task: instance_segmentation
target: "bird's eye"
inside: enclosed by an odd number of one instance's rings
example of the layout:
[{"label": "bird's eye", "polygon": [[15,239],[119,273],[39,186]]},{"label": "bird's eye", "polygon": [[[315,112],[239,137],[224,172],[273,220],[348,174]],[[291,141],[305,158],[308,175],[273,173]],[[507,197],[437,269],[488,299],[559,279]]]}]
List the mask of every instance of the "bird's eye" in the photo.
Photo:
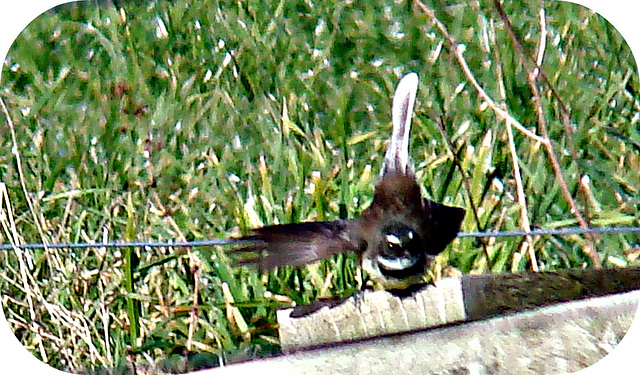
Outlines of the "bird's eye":
[{"label": "bird's eye", "polygon": [[388,244],[391,246],[402,246],[402,241],[397,235],[393,234],[386,234],[385,236]]}]

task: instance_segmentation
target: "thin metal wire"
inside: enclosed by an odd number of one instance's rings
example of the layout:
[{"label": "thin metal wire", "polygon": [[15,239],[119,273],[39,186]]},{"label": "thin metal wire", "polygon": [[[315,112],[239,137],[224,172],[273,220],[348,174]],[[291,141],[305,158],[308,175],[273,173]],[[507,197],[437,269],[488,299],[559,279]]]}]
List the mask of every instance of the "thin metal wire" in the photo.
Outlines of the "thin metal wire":
[{"label": "thin metal wire", "polygon": [[[59,243],[49,244],[35,243],[16,245],[17,248],[24,249],[65,248],[73,249],[82,248],[114,248],[137,247],[159,248],[172,247],[192,247],[215,246],[221,246],[233,244],[238,242],[238,240],[232,239],[211,239],[209,240],[204,240],[184,242],[120,242],[98,243]],[[505,231],[499,232],[495,231],[479,232],[464,232],[458,233],[458,237],[466,238],[469,237],[519,237],[528,235],[533,236],[560,236],[573,235],[596,234],[611,234],[640,233],[640,227],[617,226],[619,227],[596,227],[585,229],[577,227],[562,228],[556,229],[535,229],[528,232],[523,230]],[[0,250],[5,250],[12,249],[13,245],[9,244],[0,244]]]},{"label": "thin metal wire", "polygon": [[552,229],[534,229],[530,231],[519,230],[499,232],[495,231],[481,232],[472,232],[458,233],[458,237],[515,237],[531,235],[532,236],[559,236],[593,234],[612,234],[635,233],[640,233],[640,227],[634,227],[621,226],[617,227],[599,227],[585,228],[575,227]]},{"label": "thin metal wire", "polygon": [[[142,241],[136,242],[119,242],[97,243],[55,243],[51,244],[33,243],[16,245],[17,248],[24,249],[62,248],[115,248],[138,247],[158,248],[173,247],[191,247],[214,246],[218,246],[231,244],[237,241],[232,239],[228,240],[222,239],[211,239],[209,240],[204,240],[184,242],[146,242]],[[0,244],[0,250],[6,250],[10,249],[14,246],[10,244]]]}]

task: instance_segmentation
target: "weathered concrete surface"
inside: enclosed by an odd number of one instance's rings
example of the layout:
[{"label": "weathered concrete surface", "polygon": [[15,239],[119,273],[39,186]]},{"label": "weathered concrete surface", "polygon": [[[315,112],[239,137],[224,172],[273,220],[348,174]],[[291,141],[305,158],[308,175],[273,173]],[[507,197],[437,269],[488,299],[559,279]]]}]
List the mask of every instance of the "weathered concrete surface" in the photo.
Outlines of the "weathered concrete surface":
[{"label": "weathered concrete surface", "polygon": [[444,324],[466,320],[462,291],[461,278],[450,278],[442,281],[437,286],[429,286],[410,297],[400,298],[385,291],[366,291],[356,298],[352,297],[334,307],[325,307],[307,316],[296,318],[291,317],[292,309],[278,310],[279,333],[282,350],[286,353],[311,347],[369,338],[398,333],[419,330]]},{"label": "weathered concrete surface", "polygon": [[640,290],[564,303],[499,317],[421,331],[382,337],[298,352],[273,358],[249,362],[206,371],[218,374],[236,373],[247,374],[255,373],[354,374],[467,374],[561,374],[580,370],[600,360],[615,347],[628,330],[636,312],[640,298]]},{"label": "weathered concrete surface", "polygon": [[399,297],[385,291],[365,291],[357,297],[352,297],[339,304],[333,302],[302,317],[293,317],[301,310],[309,310],[309,306],[278,311],[280,342],[284,353],[321,346],[372,338],[386,335],[417,331],[453,323],[486,319],[494,316],[525,311],[564,302],[640,289],[640,267],[630,267],[617,269],[600,269],[566,270],[551,272],[523,272],[511,274],[493,274],[444,279],[434,285],[428,285],[409,296]]}]

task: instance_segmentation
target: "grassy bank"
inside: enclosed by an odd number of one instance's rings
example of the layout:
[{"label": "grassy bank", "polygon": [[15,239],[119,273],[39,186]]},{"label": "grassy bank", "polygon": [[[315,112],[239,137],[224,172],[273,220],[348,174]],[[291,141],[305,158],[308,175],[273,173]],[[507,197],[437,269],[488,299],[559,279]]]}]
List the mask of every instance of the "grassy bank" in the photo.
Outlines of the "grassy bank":
[{"label": "grassy bank", "polygon": [[[538,101],[508,28],[490,1],[449,5],[436,1],[425,4],[463,49],[466,73],[444,33],[418,5],[380,1],[338,3],[297,1],[273,3],[176,0],[87,3],[62,7],[41,16],[26,28],[13,45],[2,71],[1,92],[14,124],[15,142],[8,125],[2,123],[0,169],[7,193],[1,197],[5,214],[10,204],[15,225],[3,220],[2,243],[76,242],[193,240],[234,237],[262,224],[354,217],[369,204],[390,132],[391,95],[400,76],[412,70],[421,76],[410,150],[418,178],[430,199],[468,209],[462,231],[524,229],[578,226],[581,219],[589,225],[638,225],[640,202],[640,114],[638,70],[629,48],[611,25],[588,10],[565,2],[505,2],[505,12],[524,50],[535,59],[542,45],[544,78],[538,73]],[[137,363],[180,362],[185,355],[210,364],[278,352],[275,308],[325,297],[350,295],[360,287],[363,277],[352,255],[344,255],[301,269],[280,269],[265,275],[233,265],[223,247],[188,249],[60,249],[1,252],[3,308],[17,336],[37,357],[58,368],[77,371],[91,367],[112,367],[133,357]],[[638,236],[606,235],[590,240],[582,236],[456,240],[438,259],[435,275],[638,265]],[[496,115],[501,108],[531,133],[541,137],[547,128],[551,147]],[[491,108],[470,81],[470,73],[496,105]]]}]

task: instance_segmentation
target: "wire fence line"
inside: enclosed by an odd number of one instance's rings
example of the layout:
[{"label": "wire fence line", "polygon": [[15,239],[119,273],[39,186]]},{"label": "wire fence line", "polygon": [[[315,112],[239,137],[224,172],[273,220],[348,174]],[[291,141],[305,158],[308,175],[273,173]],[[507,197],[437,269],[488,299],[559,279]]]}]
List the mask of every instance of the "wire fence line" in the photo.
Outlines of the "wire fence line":
[{"label": "wire fence line", "polygon": [[[144,241],[126,242],[86,243],[57,243],[47,244],[39,243],[19,244],[15,245],[16,248],[23,249],[64,248],[74,249],[91,248],[120,248],[133,247],[144,248],[187,247],[220,246],[231,245],[240,241],[236,239],[209,239],[207,240],[202,240],[182,242],[148,242]],[[536,229],[529,231],[520,230],[506,231],[466,232],[462,232],[458,233],[458,237],[464,238],[501,237],[544,236],[559,236],[576,235],[599,234],[621,234],[636,233],[640,234],[640,227],[620,226],[614,227],[597,227],[587,228],[573,227],[553,229]],[[15,247],[11,244],[0,244],[0,250],[8,250]]]},{"label": "wire fence line", "polygon": [[640,227],[620,226],[614,227],[594,227],[588,228],[572,227],[553,229],[534,229],[530,231],[519,230],[509,231],[466,232],[458,233],[458,237],[514,237],[531,235],[529,236],[557,236],[576,235],[599,234],[613,234],[636,233],[640,233]]}]

